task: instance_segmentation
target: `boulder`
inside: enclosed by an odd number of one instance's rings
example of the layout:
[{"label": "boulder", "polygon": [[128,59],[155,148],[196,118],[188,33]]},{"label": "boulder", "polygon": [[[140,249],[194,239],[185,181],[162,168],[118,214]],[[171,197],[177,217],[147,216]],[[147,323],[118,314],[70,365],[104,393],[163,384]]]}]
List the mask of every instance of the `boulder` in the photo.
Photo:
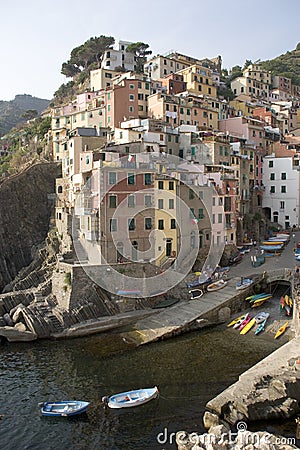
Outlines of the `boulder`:
[{"label": "boulder", "polygon": [[4,337],[5,338],[10,342],[25,342],[32,341],[37,339],[37,335],[36,334],[29,331],[20,331],[18,328],[14,327],[5,326],[0,328],[0,336]]},{"label": "boulder", "polygon": [[205,411],[203,418],[203,422],[205,430],[206,429],[210,429],[210,428],[219,424],[219,419],[218,415],[215,414],[208,411]]}]

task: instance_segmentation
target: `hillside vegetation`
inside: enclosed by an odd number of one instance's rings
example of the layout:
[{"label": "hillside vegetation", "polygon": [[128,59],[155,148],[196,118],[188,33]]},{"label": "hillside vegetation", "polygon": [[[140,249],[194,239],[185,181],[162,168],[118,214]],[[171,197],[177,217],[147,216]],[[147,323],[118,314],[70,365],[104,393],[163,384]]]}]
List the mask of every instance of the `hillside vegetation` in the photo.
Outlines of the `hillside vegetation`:
[{"label": "hillside vegetation", "polygon": [[300,44],[299,42],[295,50],[289,51],[271,60],[261,62],[262,67],[267,70],[271,71],[273,75],[277,75],[286,77],[292,79],[292,84],[300,85]]},{"label": "hillside vegetation", "polygon": [[23,123],[31,117],[27,117],[25,113],[28,111],[36,111],[38,115],[47,108],[49,104],[49,100],[39,98],[24,94],[25,95],[16,95],[14,100],[8,101],[0,101],[0,136],[4,135],[14,127],[19,124]]}]

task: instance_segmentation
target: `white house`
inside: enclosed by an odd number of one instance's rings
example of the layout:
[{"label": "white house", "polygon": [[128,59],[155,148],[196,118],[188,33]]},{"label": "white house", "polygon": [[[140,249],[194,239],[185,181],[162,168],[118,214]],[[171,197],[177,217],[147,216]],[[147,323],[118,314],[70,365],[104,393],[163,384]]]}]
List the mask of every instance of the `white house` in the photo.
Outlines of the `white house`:
[{"label": "white house", "polygon": [[262,205],[271,221],[280,225],[284,228],[288,228],[294,225],[299,226],[299,188],[300,190],[299,176],[300,172],[293,165],[293,155],[289,156],[275,156],[275,154],[270,155],[265,157],[263,164],[263,182],[265,189]]}]

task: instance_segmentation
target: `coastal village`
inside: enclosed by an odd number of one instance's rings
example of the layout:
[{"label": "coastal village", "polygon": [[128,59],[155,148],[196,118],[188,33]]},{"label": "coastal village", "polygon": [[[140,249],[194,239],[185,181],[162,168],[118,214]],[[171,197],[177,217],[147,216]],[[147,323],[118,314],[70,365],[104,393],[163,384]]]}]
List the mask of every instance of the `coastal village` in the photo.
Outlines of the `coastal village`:
[{"label": "coastal village", "polygon": [[[296,237],[300,229],[300,87],[287,78],[263,69],[260,62],[245,64],[241,75],[231,81],[232,99],[228,98],[222,76],[222,57],[198,59],[173,51],[165,55],[150,56],[141,70],[137,70],[137,55],[125,50],[132,42],[118,41],[104,51],[99,67],[90,71],[88,81],[72,100],[51,105],[42,115],[51,118],[51,127],[45,135],[43,153],[38,163],[27,167],[22,175],[35,171],[32,190],[45,191],[49,211],[41,214],[41,223],[50,225],[44,244],[37,246],[29,265],[19,270],[5,262],[1,281],[3,290],[0,296],[0,336],[10,341],[31,341],[42,338],[59,338],[77,337],[120,328],[123,341],[134,347],[208,326],[227,322],[245,308],[245,292],[255,298],[259,305],[270,298],[269,292],[289,294],[285,308],[295,337],[273,355],[244,374],[237,383],[209,402],[204,422],[210,433],[221,436],[229,431],[218,419],[225,419],[231,426],[242,420],[264,420],[268,401],[267,418],[293,417],[300,413],[299,384],[299,292],[298,259],[293,268],[277,267],[267,273],[258,266],[289,251],[297,251]],[[259,269],[255,275],[230,278],[230,266],[241,262],[241,253],[250,252],[249,266]],[[9,196],[22,182],[16,176],[1,182],[0,186]],[[193,449],[189,437],[177,436],[178,449]],[[208,286],[213,282],[222,284],[220,292],[209,292]],[[185,307],[169,313],[174,303]],[[270,379],[264,380],[267,365]],[[280,387],[277,381],[282,375]]]}]

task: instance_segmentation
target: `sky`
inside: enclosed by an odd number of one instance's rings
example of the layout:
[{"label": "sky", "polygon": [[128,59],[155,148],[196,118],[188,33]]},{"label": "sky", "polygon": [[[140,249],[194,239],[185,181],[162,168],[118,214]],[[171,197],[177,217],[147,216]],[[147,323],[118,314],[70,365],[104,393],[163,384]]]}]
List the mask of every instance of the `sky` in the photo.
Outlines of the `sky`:
[{"label": "sky", "polygon": [[62,0],[11,0],[1,3],[0,47],[0,100],[11,100],[18,94],[26,94],[50,100],[60,85],[70,80],[60,74],[62,63],[68,61],[72,49],[82,44],[91,37],[103,35],[112,36],[116,39],[134,42],[141,41],[148,44],[154,55],[165,54],[171,49],[196,58],[211,58],[221,54],[224,68],[229,69],[236,65],[242,66],[247,59],[253,61],[271,59],[295,48],[300,40],[299,18],[300,8],[300,0],[253,0],[249,1],[223,0],[173,0],[168,2],[163,0],[152,0],[145,2],[130,0],[114,0],[110,2],[101,0],[73,0],[69,2]]}]

